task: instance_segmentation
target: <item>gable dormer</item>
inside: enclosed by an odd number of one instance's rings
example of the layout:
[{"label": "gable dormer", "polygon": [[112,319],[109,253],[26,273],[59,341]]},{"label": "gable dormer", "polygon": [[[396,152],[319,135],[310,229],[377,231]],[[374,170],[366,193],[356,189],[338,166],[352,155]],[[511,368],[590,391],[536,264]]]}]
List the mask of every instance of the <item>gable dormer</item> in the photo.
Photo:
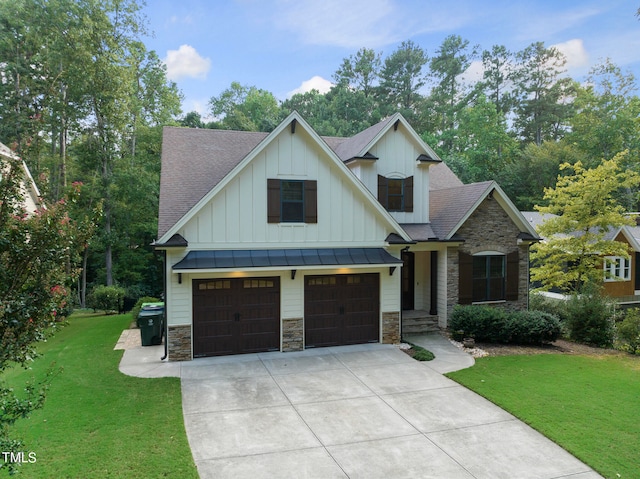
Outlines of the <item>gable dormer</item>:
[{"label": "gable dormer", "polygon": [[429,211],[430,167],[441,162],[437,155],[415,132],[401,114],[397,113],[385,120],[344,141],[336,147],[335,151],[352,171],[376,197],[383,207],[400,223],[429,223]]}]

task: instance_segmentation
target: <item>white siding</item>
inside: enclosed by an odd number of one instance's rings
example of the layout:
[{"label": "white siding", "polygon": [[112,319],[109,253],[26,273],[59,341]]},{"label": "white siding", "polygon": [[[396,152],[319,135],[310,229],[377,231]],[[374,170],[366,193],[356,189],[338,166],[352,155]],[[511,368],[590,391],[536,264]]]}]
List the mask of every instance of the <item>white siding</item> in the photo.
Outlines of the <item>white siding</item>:
[{"label": "white siding", "polygon": [[[190,249],[236,249],[281,247],[316,247],[383,246],[388,232],[388,228],[368,199],[345,175],[345,171],[340,168],[317,146],[303,129],[298,129],[294,135],[287,128],[189,220],[179,232],[188,241]],[[267,224],[267,178],[316,180],[318,191],[318,224]]]},{"label": "white siding", "polygon": [[369,151],[378,158],[378,160],[369,162],[361,161],[351,165],[352,171],[377,198],[378,175],[390,178],[401,178],[414,177],[414,209],[413,213],[397,212],[390,213],[399,223],[429,223],[429,178],[428,165],[418,165],[416,160],[422,151],[417,143],[413,140],[404,126],[401,123],[396,131],[391,127],[377,142]]}]

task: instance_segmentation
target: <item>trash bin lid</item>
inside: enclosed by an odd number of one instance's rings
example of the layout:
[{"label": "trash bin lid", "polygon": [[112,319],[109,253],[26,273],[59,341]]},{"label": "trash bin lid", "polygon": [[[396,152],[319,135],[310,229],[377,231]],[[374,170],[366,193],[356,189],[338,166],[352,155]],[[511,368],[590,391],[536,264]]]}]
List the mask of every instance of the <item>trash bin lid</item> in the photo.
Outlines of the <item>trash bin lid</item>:
[{"label": "trash bin lid", "polygon": [[164,309],[164,302],[150,302],[148,303],[143,303],[141,307],[141,310],[157,309]]}]

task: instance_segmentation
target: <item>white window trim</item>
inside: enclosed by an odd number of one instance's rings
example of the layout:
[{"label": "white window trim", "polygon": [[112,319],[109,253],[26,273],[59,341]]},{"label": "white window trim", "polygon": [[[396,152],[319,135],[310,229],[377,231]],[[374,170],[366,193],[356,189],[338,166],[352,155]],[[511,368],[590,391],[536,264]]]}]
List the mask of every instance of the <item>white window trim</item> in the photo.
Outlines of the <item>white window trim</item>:
[{"label": "white window trim", "polygon": [[606,256],[604,263],[604,282],[631,281],[631,259],[617,256]]}]

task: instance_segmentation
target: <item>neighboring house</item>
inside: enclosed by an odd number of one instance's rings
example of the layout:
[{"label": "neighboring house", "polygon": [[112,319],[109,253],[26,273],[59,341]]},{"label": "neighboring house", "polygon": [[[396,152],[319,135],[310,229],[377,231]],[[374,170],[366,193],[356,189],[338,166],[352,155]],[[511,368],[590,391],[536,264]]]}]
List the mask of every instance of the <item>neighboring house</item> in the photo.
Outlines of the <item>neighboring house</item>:
[{"label": "neighboring house", "polygon": [[433,319],[443,329],[455,304],[490,303],[513,309],[527,308],[529,248],[537,234],[494,181],[463,185],[399,113],[350,138],[321,138],[296,111],[270,133],[165,127],[163,136],[158,238],[154,247],[165,252],[165,291],[169,360],[188,360],[194,357],[275,350],[294,351],[314,347],[372,342],[397,343],[402,335],[403,318]]},{"label": "neighboring house", "polygon": [[41,205],[41,200],[39,191],[31,174],[25,162],[18,157],[13,151],[4,144],[0,143],[0,154],[2,166],[0,169],[0,179],[9,172],[6,169],[11,163],[22,169],[22,182],[21,186],[22,200],[22,205],[25,212],[31,214],[35,212]]},{"label": "neighboring house", "polygon": [[[640,258],[640,226],[623,226],[609,230],[605,235],[604,240],[614,240],[626,244],[629,251],[629,258],[619,257],[606,257],[601,265],[604,293],[614,298],[622,298],[636,295],[640,295],[640,270],[637,265]],[[521,213],[537,231],[545,219],[554,215],[544,215],[538,212],[525,211]]]}]

